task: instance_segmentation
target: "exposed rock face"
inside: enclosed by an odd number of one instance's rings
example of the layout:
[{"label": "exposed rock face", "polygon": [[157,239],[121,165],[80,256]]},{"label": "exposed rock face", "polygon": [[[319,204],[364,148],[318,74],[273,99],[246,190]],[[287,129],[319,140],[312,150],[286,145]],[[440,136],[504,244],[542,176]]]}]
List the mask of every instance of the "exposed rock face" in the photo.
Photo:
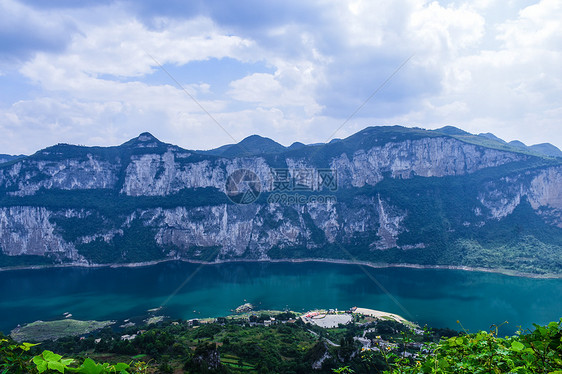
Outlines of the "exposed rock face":
[{"label": "exposed rock face", "polygon": [[396,239],[397,239],[399,233],[403,230],[402,223],[405,217],[405,214],[398,214],[392,211],[392,207],[386,204],[385,205],[379,196],[377,196],[378,202],[377,209],[378,207],[379,227],[377,233],[380,238],[381,239],[374,244],[377,249],[385,249],[397,247]]},{"label": "exposed rock face", "polygon": [[[247,169],[256,173],[263,183],[263,191],[269,191],[272,187],[271,165],[262,157],[238,158],[231,159],[211,157],[203,160],[192,153],[173,146],[166,146],[165,153],[147,153],[132,155],[129,159],[115,158],[107,160],[88,152],[76,158],[66,158],[64,151],[48,150],[40,151],[32,158],[28,158],[0,170],[0,186],[7,190],[10,195],[19,196],[34,195],[40,188],[73,190],[94,189],[119,189],[121,193],[131,196],[166,196],[187,188],[213,187],[223,191],[227,176],[237,169]],[[343,187],[361,187],[365,185],[374,185],[384,178],[383,174],[390,173],[391,178],[410,178],[414,176],[435,177],[462,175],[482,169],[527,159],[524,155],[480,147],[451,138],[437,137],[376,146],[369,149],[359,149],[350,156],[344,153],[332,159],[329,166],[338,172],[339,184]],[[318,167],[308,161],[306,157],[295,158],[288,154],[283,160],[288,169],[314,169]],[[141,146],[148,152],[157,145]],[[125,169],[123,181],[120,186],[120,172]],[[54,156],[61,159],[57,161],[43,160]]]},{"label": "exposed rock face", "polygon": [[[289,219],[283,214],[289,208],[279,205],[260,205],[254,204],[244,205],[224,204],[215,206],[206,206],[188,209],[184,207],[169,209],[160,209],[138,210],[130,216],[124,217],[115,230],[98,232],[93,235],[82,236],[72,243],[65,242],[53,221],[60,217],[82,217],[89,212],[81,212],[73,210],[57,211],[34,207],[23,207],[3,208],[0,212],[0,244],[5,254],[12,255],[30,254],[35,255],[52,255],[74,261],[84,262],[84,258],[77,253],[75,244],[91,243],[98,239],[108,242],[128,228],[133,220],[140,219],[146,225],[153,228],[156,243],[161,246],[174,248],[172,256],[182,257],[191,256],[198,257],[197,252],[199,248],[217,248],[217,259],[224,259],[245,257],[260,259],[268,259],[268,249],[275,247],[283,249],[297,247],[318,248],[327,242],[334,242],[339,236],[345,242],[347,236],[374,230],[377,226],[377,206],[367,207],[360,217],[341,217],[335,209],[324,204],[317,204],[303,207],[294,212],[294,216]],[[391,248],[396,242],[400,217],[393,217],[392,222],[385,216],[378,230],[385,230],[383,238],[370,244],[378,249]],[[326,238],[313,238],[313,231],[318,226]],[[312,218],[307,223],[305,215]],[[351,210],[344,206],[344,211]]]},{"label": "exposed rock face", "polygon": [[[18,196],[33,195],[41,188],[50,189],[63,189],[67,190],[78,189],[87,189],[110,188],[114,187],[117,181],[117,170],[114,164],[98,160],[91,154],[86,154],[87,160],[67,159],[55,162],[25,159],[6,168],[1,169],[0,180],[0,185],[7,190],[10,195]],[[44,155],[49,155],[49,152],[44,152]]]},{"label": "exposed rock face", "polygon": [[437,177],[461,175],[474,172],[478,170],[525,159],[524,155],[479,147],[461,142],[452,138],[439,137],[393,143],[388,143],[383,146],[378,146],[365,150],[357,150],[351,159],[345,154],[333,160],[331,164],[332,168],[338,170],[341,182],[356,187],[361,187],[366,184],[374,185],[383,179],[383,174],[388,173],[394,178],[410,178],[414,175],[428,177]]},{"label": "exposed rock face", "polygon": [[[24,254],[31,255],[51,255],[55,258],[63,259],[67,259],[78,262],[83,261],[83,257],[79,256],[73,244],[65,242],[61,236],[56,233],[56,226],[48,220],[53,213],[45,208],[31,207],[12,207],[8,208],[0,208],[0,246],[5,254],[15,256]],[[78,212],[67,211],[60,213],[68,217],[73,216],[80,216]]]},{"label": "exposed rock face", "polygon": [[150,154],[133,157],[127,168],[124,182],[121,192],[130,196],[164,196],[172,194],[186,188],[200,188],[211,187],[224,190],[227,177],[236,170],[241,169],[251,170],[258,175],[264,184],[263,188],[267,190],[271,186],[268,182],[271,178],[270,167],[263,158],[258,157],[249,159],[215,159],[199,161],[190,161],[190,153],[169,151],[162,155]]},{"label": "exposed rock face", "polygon": [[500,219],[512,213],[514,209],[518,206],[523,198],[527,199],[532,207],[552,223],[562,227],[562,166],[557,166],[538,170],[514,176],[500,178],[498,181],[492,181],[485,185],[485,189],[479,196],[481,203],[490,210],[490,216],[496,219]]},{"label": "exposed rock face", "polygon": [[[538,162],[537,157],[467,143],[450,136],[436,136],[429,133],[425,136],[357,144],[348,139],[320,147],[305,146],[279,153],[229,158],[189,151],[163,143],[146,133],[118,147],[92,148],[58,145],[0,167],[0,254],[11,256],[32,255],[47,256],[54,263],[137,262],[131,254],[146,244],[160,249],[147,256],[156,258],[184,258],[206,261],[249,258],[256,259],[305,257],[337,257],[336,251],[355,251],[353,255],[390,261],[386,253],[400,253],[414,250],[424,254],[432,250],[435,232],[454,233],[485,227],[487,223],[508,217],[524,199],[547,224],[562,227],[562,166],[552,161],[526,168],[526,162]],[[248,205],[233,204],[224,198],[226,179],[235,170],[248,169],[258,176],[262,184],[262,194],[276,193],[272,169],[286,169],[290,180],[300,170],[315,170],[329,167],[337,176],[337,188],[327,189],[314,179],[304,201],[287,205],[281,201],[271,202],[264,198]],[[462,178],[473,187],[455,201],[469,212],[459,220],[446,210],[454,208],[432,203],[446,192],[440,183],[445,178]],[[484,170],[499,170],[476,182],[470,177]],[[419,190],[418,183],[435,180],[439,187]],[[445,212],[442,220],[425,225],[436,213]],[[500,171],[512,164],[523,165],[514,171]],[[334,198],[320,201],[309,199],[310,195]],[[405,193],[394,190],[406,186]],[[404,193],[415,194],[405,198]]]}]

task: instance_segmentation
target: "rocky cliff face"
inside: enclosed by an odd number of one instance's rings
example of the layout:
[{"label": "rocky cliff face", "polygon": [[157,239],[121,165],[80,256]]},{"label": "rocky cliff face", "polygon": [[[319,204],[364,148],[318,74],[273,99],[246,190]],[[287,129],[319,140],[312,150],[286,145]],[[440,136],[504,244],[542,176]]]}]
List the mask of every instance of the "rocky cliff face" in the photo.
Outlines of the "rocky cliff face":
[{"label": "rocky cliff face", "polygon": [[[43,150],[29,158],[0,169],[0,188],[4,188],[9,195],[18,196],[32,195],[42,188],[47,189],[81,190],[86,189],[119,189],[120,193],[131,196],[164,196],[176,193],[182,189],[211,187],[223,191],[228,175],[239,169],[247,169],[255,172],[262,182],[262,191],[272,190],[271,166],[262,156],[228,158],[212,157],[202,159],[193,153],[174,146],[161,144],[145,145],[154,138],[141,135],[135,148],[146,151],[126,158],[117,156],[109,159],[85,148],[76,156],[66,155],[64,149]],[[482,169],[527,159],[525,155],[480,147],[462,142],[453,138],[436,137],[385,144],[357,150],[351,154],[341,153],[329,161],[329,167],[337,171],[340,185],[344,188],[378,184],[387,173],[392,178],[410,178],[414,176],[435,177],[462,175]],[[293,170],[318,168],[306,155],[297,158],[290,152],[283,156],[284,167]],[[150,153],[158,147],[164,148],[164,152]],[[119,178],[124,168],[123,182]]]},{"label": "rocky cliff face", "polygon": [[484,185],[481,193],[479,196],[480,202],[490,210],[490,217],[497,219],[503,218],[511,214],[520,203],[522,199],[527,199],[533,208],[549,222],[562,228],[562,166],[556,166],[537,170],[529,171],[525,173],[507,177],[502,177],[495,181],[491,181]]},{"label": "rocky cliff face", "polygon": [[[117,181],[117,165],[110,162],[98,160],[90,153],[86,154],[86,160],[69,158],[58,161],[41,160],[40,156],[49,156],[52,152],[44,151],[38,154],[32,159],[27,158],[10,166],[1,169],[0,178],[0,186],[6,190],[9,195],[18,196],[34,195],[39,189],[66,189],[64,190],[110,188],[114,187]],[[59,155],[64,157],[64,153]]]},{"label": "rocky cliff face", "polygon": [[[0,167],[0,248],[4,257],[44,256],[54,263],[90,263],[132,262],[169,258],[181,258],[205,261],[248,258],[257,259],[305,257],[359,259],[380,262],[463,263],[462,253],[448,253],[447,245],[468,236],[485,235],[486,228],[517,214],[516,207],[526,204],[549,230],[562,226],[562,167],[558,161],[469,143],[444,134],[399,128],[375,128],[355,135],[338,143],[249,156],[224,157],[186,150],[160,142],[149,134],[144,134],[118,147],[92,148],[58,145]],[[261,183],[261,198],[250,204],[235,204],[224,197],[227,177],[240,168],[253,171]],[[286,170],[288,182],[304,171],[314,180],[303,193],[292,186],[282,192],[287,196],[300,195],[301,200],[270,200],[278,191],[272,169]],[[326,190],[315,178],[319,169],[331,169],[338,182]]]},{"label": "rocky cliff face", "polygon": [[[40,207],[19,207],[0,208],[0,226],[1,230],[0,239],[0,246],[5,254],[12,256],[25,255],[31,255],[50,256],[54,259],[58,260],[83,261],[83,257],[78,254],[73,244],[65,241],[61,236],[56,233],[56,227],[50,220],[53,214],[50,210]],[[57,212],[67,217],[74,216],[80,216],[80,212],[70,211]]]},{"label": "rocky cliff face", "polygon": [[361,149],[355,152],[351,158],[344,154],[334,159],[331,163],[332,168],[338,170],[341,182],[356,187],[361,187],[366,184],[373,185],[382,180],[385,173],[390,173],[391,178],[410,178],[414,176],[433,177],[453,176],[471,173],[484,168],[494,167],[508,163],[525,159],[523,155],[475,146],[471,144],[467,144],[453,138],[437,137],[395,143],[391,142],[381,146],[376,146],[366,150]]}]

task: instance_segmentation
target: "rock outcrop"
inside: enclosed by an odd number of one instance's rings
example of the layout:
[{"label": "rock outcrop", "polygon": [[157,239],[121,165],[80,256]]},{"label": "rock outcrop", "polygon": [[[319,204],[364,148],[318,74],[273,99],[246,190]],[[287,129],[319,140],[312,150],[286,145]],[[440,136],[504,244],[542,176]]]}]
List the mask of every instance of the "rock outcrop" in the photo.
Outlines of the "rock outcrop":
[{"label": "rock outcrop", "polygon": [[[562,227],[562,166],[559,161],[509,149],[504,145],[493,148],[443,133],[394,127],[368,129],[349,138],[331,144],[285,148],[276,145],[275,152],[249,155],[230,146],[231,157],[189,150],[160,142],[147,132],[118,147],[82,147],[60,144],[0,166],[0,259],[28,255],[43,256],[53,263],[87,264],[172,258],[211,261],[234,259],[307,258],[354,258],[385,262],[415,261],[415,256],[422,256],[425,263],[463,262],[461,253],[453,260],[446,256],[446,241],[475,235],[490,224],[508,218],[520,204],[529,204],[533,212],[548,227]],[[228,176],[240,168],[252,171],[261,183],[260,198],[251,204],[235,204],[225,197]],[[327,187],[319,173],[329,169],[334,182]],[[286,189],[279,191],[279,170],[285,171]],[[144,252],[144,244],[156,249],[139,258],[134,251]],[[271,196],[281,192],[290,200],[271,200]]]}]

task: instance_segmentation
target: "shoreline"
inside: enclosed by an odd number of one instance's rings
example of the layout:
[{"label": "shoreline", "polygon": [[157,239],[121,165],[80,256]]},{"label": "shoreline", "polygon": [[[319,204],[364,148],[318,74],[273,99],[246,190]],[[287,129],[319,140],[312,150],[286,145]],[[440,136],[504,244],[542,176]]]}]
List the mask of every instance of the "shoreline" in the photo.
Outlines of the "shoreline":
[{"label": "shoreline", "polygon": [[237,259],[217,260],[213,262],[187,259],[170,258],[166,259],[156,260],[151,261],[134,263],[106,264],[94,264],[80,263],[37,265],[33,265],[9,267],[0,268],[0,272],[6,271],[27,270],[32,270],[54,268],[117,268],[128,267],[130,268],[151,266],[167,262],[183,262],[206,265],[212,265],[241,262],[248,263],[299,263],[314,262],[366,266],[374,269],[389,268],[432,269],[443,270],[457,270],[475,272],[491,273],[517,277],[541,279],[562,279],[562,274],[547,273],[545,274],[527,273],[508,269],[497,269],[452,265],[427,265],[403,263],[376,263],[365,261],[357,261],[338,259],[314,258],[284,259]]}]

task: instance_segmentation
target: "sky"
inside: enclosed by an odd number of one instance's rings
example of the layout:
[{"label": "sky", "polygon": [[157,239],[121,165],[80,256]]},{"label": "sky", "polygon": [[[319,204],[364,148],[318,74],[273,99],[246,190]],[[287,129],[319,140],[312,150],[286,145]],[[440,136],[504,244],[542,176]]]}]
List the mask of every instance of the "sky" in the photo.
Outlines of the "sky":
[{"label": "sky", "polygon": [[57,143],[110,146],[118,145],[146,131],[163,141],[189,149],[208,149],[235,142],[253,134],[269,137],[287,146],[294,142],[315,143],[348,136],[370,125],[397,125],[435,129],[449,124],[473,133],[491,132],[505,140],[520,140],[528,145],[549,142],[562,149],[562,0],[485,0],[456,1],[392,0],[245,0],[229,1],[207,0],[81,0],[0,0],[0,154],[28,154]]}]

